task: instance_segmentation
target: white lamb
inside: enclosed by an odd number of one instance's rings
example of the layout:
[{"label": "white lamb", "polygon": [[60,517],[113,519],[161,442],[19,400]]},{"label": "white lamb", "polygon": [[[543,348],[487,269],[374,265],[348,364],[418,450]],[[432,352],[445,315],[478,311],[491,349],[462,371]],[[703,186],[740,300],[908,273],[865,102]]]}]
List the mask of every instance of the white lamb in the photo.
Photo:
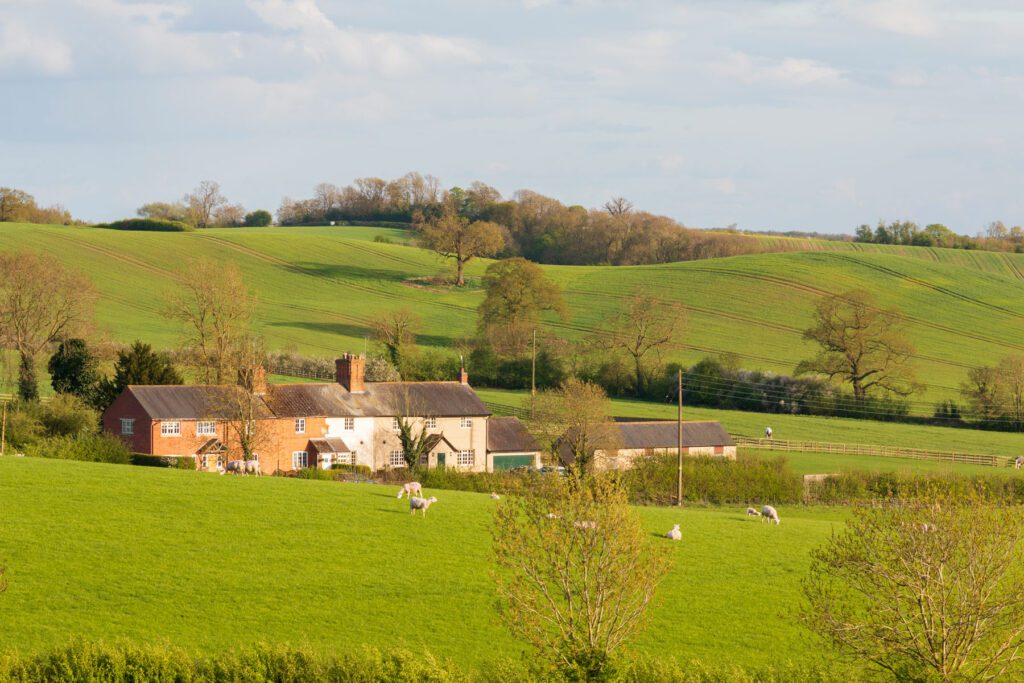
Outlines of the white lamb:
[{"label": "white lamb", "polygon": [[491,492],[490,497],[493,500],[500,500],[500,495],[494,492]]},{"label": "white lamb", "polygon": [[761,515],[762,514],[755,509],[749,506],[746,510],[746,515],[749,516],[756,516],[760,517]]},{"label": "white lamb", "polygon": [[666,533],[666,538],[675,541],[681,541],[681,533],[679,524],[675,524],[671,530]]},{"label": "white lamb", "polygon": [[420,482],[409,482],[404,484],[397,494],[397,499],[402,499],[405,494],[412,498],[414,494],[419,497],[423,496]]},{"label": "white lamb", "polygon": [[437,498],[432,496],[428,499],[417,497],[410,497],[410,511],[413,516],[417,510],[422,510],[423,516],[424,516],[431,505],[437,502]]},{"label": "white lamb", "polygon": [[1024,464],[1024,456],[1017,456],[1014,461],[1014,465],[1015,469],[1021,469]]},{"label": "white lamb", "polygon": [[762,522],[766,520],[770,523],[781,524],[780,519],[775,507],[768,505],[762,507],[761,516],[761,520]]}]

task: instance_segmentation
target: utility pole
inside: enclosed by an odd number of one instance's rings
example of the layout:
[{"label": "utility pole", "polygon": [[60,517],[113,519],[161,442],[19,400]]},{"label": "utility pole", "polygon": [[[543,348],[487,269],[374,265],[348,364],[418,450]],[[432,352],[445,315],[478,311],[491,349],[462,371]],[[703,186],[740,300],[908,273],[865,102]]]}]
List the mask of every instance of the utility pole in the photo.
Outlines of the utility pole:
[{"label": "utility pole", "polygon": [[532,358],[530,411],[531,419],[535,419],[536,376],[536,362],[537,340],[537,333],[536,328],[533,331]]},{"label": "utility pole", "polygon": [[4,400],[2,411],[2,420],[0,420],[0,456],[4,456],[5,452],[6,422],[7,414],[7,402]]},{"label": "utility pole", "polygon": [[682,373],[681,368],[678,371],[678,451],[677,474],[678,478],[677,487],[677,505],[682,508],[683,502],[683,429],[682,406]]}]

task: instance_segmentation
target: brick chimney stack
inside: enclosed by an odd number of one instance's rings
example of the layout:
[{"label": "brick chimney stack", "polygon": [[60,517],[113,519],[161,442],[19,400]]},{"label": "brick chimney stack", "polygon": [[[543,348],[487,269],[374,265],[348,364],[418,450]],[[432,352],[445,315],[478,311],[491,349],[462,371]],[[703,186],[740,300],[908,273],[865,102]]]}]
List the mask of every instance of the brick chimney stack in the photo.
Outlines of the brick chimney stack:
[{"label": "brick chimney stack", "polygon": [[354,354],[345,353],[342,357],[336,360],[336,376],[337,382],[349,391],[353,393],[361,393],[365,391],[365,357]]},{"label": "brick chimney stack", "polygon": [[267,394],[266,369],[261,365],[251,367],[243,368],[238,371],[238,384],[251,393],[260,396]]},{"label": "brick chimney stack", "polygon": [[460,370],[459,380],[462,385],[468,385],[468,374],[464,366]]}]

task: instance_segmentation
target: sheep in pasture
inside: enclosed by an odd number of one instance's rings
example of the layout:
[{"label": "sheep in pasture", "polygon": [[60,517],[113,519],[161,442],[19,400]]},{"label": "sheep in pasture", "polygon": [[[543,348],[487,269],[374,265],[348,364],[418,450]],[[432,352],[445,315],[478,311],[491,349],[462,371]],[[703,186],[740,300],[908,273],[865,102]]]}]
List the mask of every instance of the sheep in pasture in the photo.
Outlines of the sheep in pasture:
[{"label": "sheep in pasture", "polygon": [[408,495],[411,499],[414,495],[420,497],[422,496],[422,490],[420,482],[409,482],[404,484],[397,494],[397,499],[402,499],[403,495]]},{"label": "sheep in pasture", "polygon": [[681,537],[680,524],[675,524],[671,530],[666,533],[666,538],[675,541],[680,541]]},{"label": "sheep in pasture", "polygon": [[232,460],[227,463],[224,470],[228,473],[237,474],[245,474],[245,461],[241,460]]},{"label": "sheep in pasture", "polygon": [[746,515],[749,516],[756,516],[760,517],[761,513],[754,508],[749,506],[746,510]]},{"label": "sheep in pasture", "polygon": [[500,495],[494,492],[491,492],[490,497],[493,500],[500,500]]},{"label": "sheep in pasture", "polygon": [[225,474],[227,470],[226,469],[222,463],[218,462],[216,466],[216,470],[219,474],[223,476]]},{"label": "sheep in pasture", "polygon": [[423,516],[425,516],[427,510],[432,504],[437,502],[437,498],[432,496],[428,499],[426,499],[414,496],[410,496],[410,511],[413,516],[417,510],[422,510]]},{"label": "sheep in pasture", "polygon": [[580,529],[596,529],[597,525],[596,521],[584,520],[578,520],[574,522],[574,527]]},{"label": "sheep in pasture", "polygon": [[762,522],[766,520],[770,523],[781,524],[780,519],[775,507],[768,505],[762,507],[761,516],[761,520]]},{"label": "sheep in pasture", "polygon": [[259,461],[255,459],[244,461],[244,470],[243,470],[245,474],[253,474],[256,476],[261,476],[261,470]]},{"label": "sheep in pasture", "polygon": [[1024,464],[1024,456],[1017,456],[1014,461],[1014,465],[1015,469],[1020,470]]}]

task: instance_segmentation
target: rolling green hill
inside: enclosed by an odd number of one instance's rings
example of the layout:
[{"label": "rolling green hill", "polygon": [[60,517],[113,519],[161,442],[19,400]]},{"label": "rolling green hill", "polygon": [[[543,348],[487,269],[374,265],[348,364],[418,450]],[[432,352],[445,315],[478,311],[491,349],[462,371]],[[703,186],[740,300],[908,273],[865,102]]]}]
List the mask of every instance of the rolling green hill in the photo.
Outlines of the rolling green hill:
[{"label": "rolling green hill", "polygon": [[[954,396],[969,366],[994,363],[1008,353],[1024,352],[1020,330],[1024,328],[1024,255],[870,245],[819,241],[823,249],[638,267],[545,267],[565,289],[573,317],[566,322],[550,319],[545,323],[555,332],[575,339],[591,333],[634,293],[647,291],[666,301],[684,302],[689,310],[688,350],[680,357],[689,363],[708,353],[735,352],[747,368],[788,372],[815,349],[799,335],[810,323],[813,304],[821,296],[861,286],[874,292],[882,305],[899,307],[908,317],[920,375],[928,390],[915,398],[915,412],[930,413],[934,401]],[[130,233],[89,228],[0,224],[0,249],[30,248],[48,252],[92,276],[101,295],[98,311],[99,326],[118,341],[142,338],[159,346],[173,346],[177,337],[176,325],[161,314],[162,300],[191,257],[236,261],[260,298],[259,321],[271,348],[292,346],[307,354],[326,355],[363,348],[370,320],[382,310],[409,304],[421,314],[426,328],[419,343],[444,348],[472,331],[481,292],[471,287],[463,291],[426,286],[423,280],[446,267],[434,254],[402,243],[402,231],[351,227],[216,229],[184,233]],[[468,267],[469,276],[480,276],[488,262],[476,259]],[[388,236],[397,243],[374,243],[376,236]]]},{"label": "rolling green hill", "polygon": [[[468,668],[525,650],[500,624],[493,607],[489,532],[494,503],[488,495],[434,490],[439,500],[426,517],[410,517],[407,502],[396,500],[393,487],[266,477],[227,477],[183,471],[9,457],[0,459],[0,559],[8,568],[9,588],[0,601],[0,649],[17,648],[27,653],[65,644],[72,638],[168,642],[191,651],[221,651],[258,642],[312,646],[315,650],[340,652],[368,645],[428,650]],[[760,666],[818,659],[821,655],[792,617],[811,548],[825,541],[846,512],[821,508],[783,508],[781,526],[762,525],[738,509],[639,509],[645,528],[657,536],[681,522],[684,541],[669,548],[675,566],[662,585],[645,631],[635,640],[634,651],[686,661],[697,658],[716,665]],[[772,633],[772,647],[755,634]]]}]

